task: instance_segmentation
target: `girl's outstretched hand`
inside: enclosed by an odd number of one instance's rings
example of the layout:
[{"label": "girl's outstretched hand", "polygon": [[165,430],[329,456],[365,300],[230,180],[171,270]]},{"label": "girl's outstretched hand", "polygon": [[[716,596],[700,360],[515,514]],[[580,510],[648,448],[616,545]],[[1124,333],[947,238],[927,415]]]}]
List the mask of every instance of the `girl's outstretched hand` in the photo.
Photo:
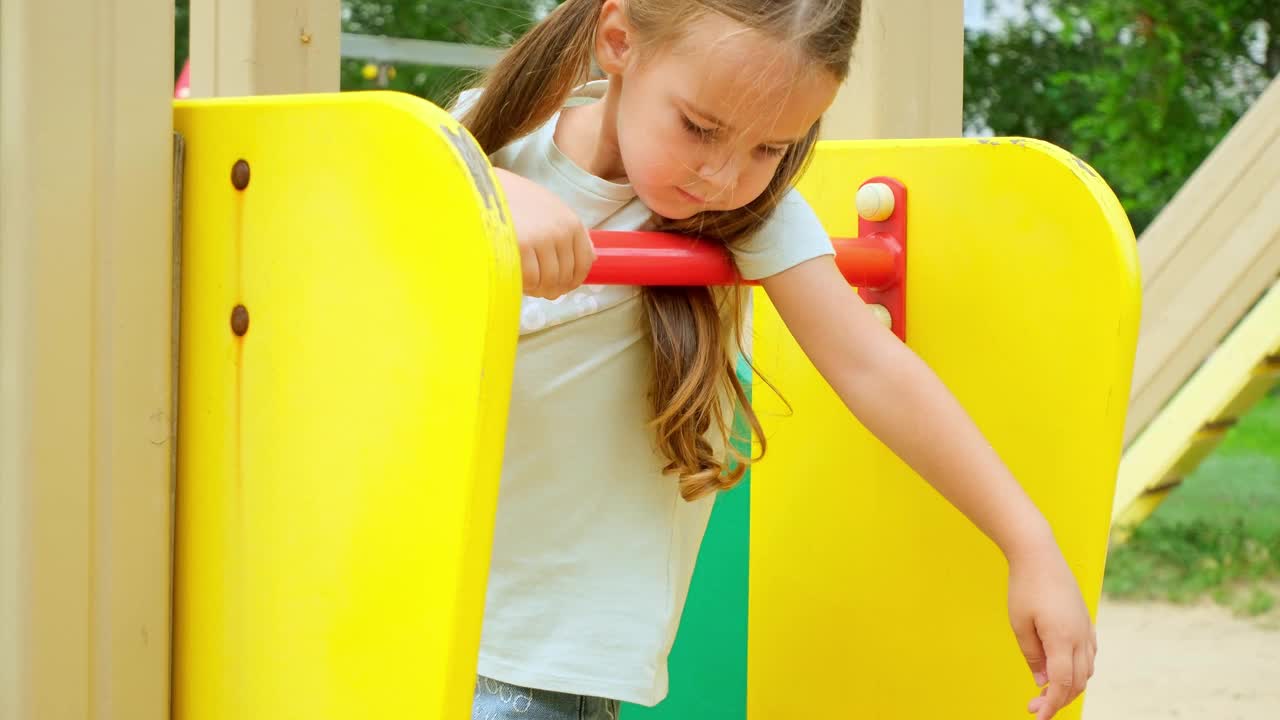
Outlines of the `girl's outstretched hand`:
[{"label": "girl's outstretched hand", "polygon": [[1093,674],[1097,644],[1095,631],[1075,578],[1056,546],[1050,546],[1024,556],[1011,557],[1009,563],[1009,615],[1018,644],[1041,691],[1028,705],[1028,712],[1036,714],[1036,720],[1048,720],[1082,693]]}]

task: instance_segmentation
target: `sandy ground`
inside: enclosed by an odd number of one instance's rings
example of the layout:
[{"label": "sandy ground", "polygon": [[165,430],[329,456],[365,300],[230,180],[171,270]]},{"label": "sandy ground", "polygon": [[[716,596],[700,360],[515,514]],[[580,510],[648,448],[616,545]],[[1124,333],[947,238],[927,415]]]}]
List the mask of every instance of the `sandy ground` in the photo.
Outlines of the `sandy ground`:
[{"label": "sandy ground", "polygon": [[1158,604],[1139,604],[1104,601],[1098,615],[1099,655],[1085,703],[1084,720],[1163,720],[1171,718],[1194,720],[1280,720],[1280,613],[1272,613],[1260,619],[1242,619],[1217,606],[1178,607]]}]

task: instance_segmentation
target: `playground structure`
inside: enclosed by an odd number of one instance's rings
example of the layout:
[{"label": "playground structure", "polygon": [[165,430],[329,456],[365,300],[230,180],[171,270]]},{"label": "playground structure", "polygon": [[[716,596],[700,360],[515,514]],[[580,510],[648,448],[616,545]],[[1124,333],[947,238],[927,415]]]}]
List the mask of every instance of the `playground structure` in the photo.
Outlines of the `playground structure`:
[{"label": "playground structure", "polygon": [[[280,717],[464,717],[471,697],[517,318],[518,261],[496,184],[478,148],[447,113],[413,97],[359,93],[180,102],[174,124],[183,141],[178,461],[174,626],[174,716],[179,718]],[[898,330],[954,390],[1045,512],[1093,607],[1100,593],[1110,508],[1139,316],[1136,250],[1120,205],[1092,168],[1054,147],[1027,139],[824,142],[800,187],[835,238],[851,274],[881,285],[871,292]],[[1034,689],[1006,623],[1002,558],[978,532],[852,420],[756,292],[754,359],[794,405],[792,418],[767,391],[754,397],[771,441],[771,456],[753,472],[749,515],[721,508],[720,526],[749,525],[748,540],[702,565],[746,561],[749,585],[698,587],[701,602],[749,608],[732,644],[747,647],[733,668],[726,652],[696,684],[677,666],[676,681],[705,701],[746,704],[746,717],[786,717],[812,677],[858,677],[877,689],[845,700],[852,716],[897,715],[921,646],[942,666],[981,666],[984,677],[939,678],[934,686],[954,703],[954,716],[980,718],[1022,703]],[[596,279],[689,282],[670,267],[658,276],[606,251]],[[854,210],[859,188],[896,187],[886,213]],[[678,641],[705,655],[720,651],[704,623],[692,623]],[[665,717],[707,716],[678,698],[659,706]],[[691,242],[672,238],[665,249],[649,239],[644,250],[670,253]],[[645,234],[625,233],[610,245],[645,240]]]},{"label": "playground structure", "polygon": [[[169,716],[171,677],[175,717],[311,716],[358,707],[364,716],[423,709],[448,717],[463,706],[480,607],[476,601],[496,465],[478,462],[500,410],[472,403],[477,423],[397,425],[415,438],[471,426],[475,437],[448,448],[472,482],[441,499],[438,487],[399,487],[398,535],[347,534],[370,544],[299,565],[284,530],[334,550],[336,513],[359,495],[271,495],[251,513],[228,510],[218,478],[245,477],[216,464],[179,482],[176,556],[170,562],[172,441],[187,459],[201,449],[198,407],[229,413],[234,396],[264,424],[241,437],[272,467],[335,473],[353,462],[323,465],[305,452],[335,427],[309,422],[297,443],[261,444],[307,410],[296,388],[333,379],[334,366],[350,371],[332,403],[353,403],[362,367],[403,373],[403,356],[434,357],[426,334],[407,342],[401,357],[365,352],[399,324],[312,287],[287,287],[280,268],[299,251],[260,240],[231,251],[228,212],[269,208],[311,228],[277,219],[238,237],[361,237],[435,280],[439,257],[405,240],[431,232],[473,238],[492,255],[457,259],[474,270],[432,283],[358,287],[386,293],[378,307],[427,316],[444,286],[485,298],[488,321],[458,343],[473,353],[440,361],[442,370],[485,368],[457,391],[500,388],[514,334],[503,331],[503,307],[519,290],[500,217],[475,195],[476,175],[457,164],[466,143],[429,148],[449,122],[420,102],[303,98],[187,105],[171,119],[171,69],[161,53],[173,30],[164,4],[82,3],[83,18],[55,24],[93,71],[50,89],[17,71],[52,60],[53,12],[34,0],[5,0],[4,11],[3,357],[5,380],[0,528],[0,627],[4,627],[0,708],[5,717]],[[974,718],[1023,703],[1032,686],[1003,620],[1002,574],[993,550],[846,416],[757,297],[756,361],[797,410],[789,419],[766,393],[756,399],[774,443],[749,492],[729,493],[717,505],[673,661],[673,696],[655,711],[627,707],[628,715],[789,717],[796,693],[820,678],[857,678],[875,691],[849,697],[848,712],[905,717],[895,698],[919,696],[919,646],[926,642],[947,663],[990,670],[982,681],[941,678],[930,689]],[[856,235],[852,196],[862,181],[883,174],[902,181],[911,197],[907,340],[943,375],[1047,513],[1092,605],[1098,599],[1112,500],[1137,322],[1136,261],[1120,207],[1086,164],[1032,140],[826,142],[801,188],[836,237]],[[196,3],[214,23],[193,14],[194,95],[336,91],[336,1]],[[959,45],[959,18],[905,3],[875,9],[886,35],[868,32],[859,70],[874,113],[846,95],[834,109],[827,136],[869,136],[890,117],[914,117],[903,135],[959,135],[958,69],[945,42],[904,64],[893,33],[935,34]],[[386,175],[344,175],[305,146],[327,128],[375,139],[398,123],[401,130],[430,128],[412,173],[452,167],[456,183],[440,183],[440,216],[397,223]],[[337,565],[388,591],[352,598],[345,618],[323,608],[287,615],[288,588],[313,588]],[[231,286],[172,281],[213,249],[203,262],[246,261],[239,276],[266,292],[251,303],[231,303]],[[1223,375],[1259,377],[1240,397],[1255,395],[1275,361],[1250,362],[1276,303],[1263,301],[1236,330],[1254,329]],[[389,640],[377,624],[416,599],[424,602],[398,665],[360,663]],[[1239,268],[1277,255],[1274,216],[1261,212],[1240,230]],[[427,544],[440,582],[405,589],[392,557]],[[309,257],[314,282],[378,264],[343,256]],[[323,363],[280,364],[303,337],[342,350]],[[324,322],[286,323],[261,308],[320,309],[298,297],[327,302]],[[427,467],[421,451],[372,468],[393,476]],[[327,628],[328,647],[288,644],[308,621]],[[220,350],[177,369],[178,338]],[[384,400],[400,410],[447,387],[428,384]],[[279,180],[301,171],[308,177],[322,187],[285,194]],[[1259,149],[1275,154],[1275,114],[1262,121]],[[223,392],[234,368],[254,368],[238,395]],[[215,432],[203,444],[219,463],[233,457]],[[234,188],[232,167],[243,158],[251,169],[246,188]],[[922,113],[914,99],[952,97],[957,103]],[[170,567],[176,588],[172,673],[170,669]],[[280,145],[268,149],[253,137],[273,121]],[[220,693],[240,707],[181,704]],[[1024,208],[1027,176],[1049,189]],[[346,215],[327,225],[306,211],[318,208]],[[1197,397],[1233,393],[1208,380]],[[257,535],[230,533],[229,520],[245,521]],[[384,415],[365,405],[365,432]],[[185,237],[186,254],[171,253],[170,237]],[[184,400],[172,414],[171,374]],[[432,337],[456,337],[459,328],[436,326]],[[220,665],[209,649],[216,646],[236,659]],[[359,683],[330,683],[345,668]],[[85,113],[68,112],[68,96],[84,103]],[[1274,172],[1257,187],[1274,195]],[[875,634],[852,635],[869,618]],[[218,382],[188,381],[198,371]],[[351,225],[376,216],[379,227]]]}]

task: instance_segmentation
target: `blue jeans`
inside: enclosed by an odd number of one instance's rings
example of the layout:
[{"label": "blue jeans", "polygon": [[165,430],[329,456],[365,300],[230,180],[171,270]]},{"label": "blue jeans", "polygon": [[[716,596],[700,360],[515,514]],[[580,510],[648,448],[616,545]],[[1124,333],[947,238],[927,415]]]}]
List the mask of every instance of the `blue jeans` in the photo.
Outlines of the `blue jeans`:
[{"label": "blue jeans", "polygon": [[619,720],[619,703],[614,700],[553,692],[519,687],[481,676],[477,679],[472,712],[472,720]]}]

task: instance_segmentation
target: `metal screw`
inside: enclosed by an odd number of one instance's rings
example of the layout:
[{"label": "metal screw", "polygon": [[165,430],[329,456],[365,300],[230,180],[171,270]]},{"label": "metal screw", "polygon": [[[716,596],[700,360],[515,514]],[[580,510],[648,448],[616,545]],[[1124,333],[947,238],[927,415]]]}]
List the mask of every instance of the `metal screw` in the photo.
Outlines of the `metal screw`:
[{"label": "metal screw", "polygon": [[247,309],[244,305],[240,304],[234,307],[231,316],[231,328],[234,334],[238,337],[243,337],[247,332],[249,325],[249,314]]},{"label": "metal screw", "polygon": [[243,190],[248,186],[250,178],[250,167],[247,161],[240,159],[233,166],[231,174],[231,180],[234,187],[238,190]]},{"label": "metal screw", "polygon": [[307,45],[311,43],[312,39],[312,35],[307,32],[302,32],[300,36],[300,40],[302,44]]},{"label": "metal screw", "polygon": [[888,219],[893,213],[895,209],[895,199],[892,189],[884,183],[867,183],[860,188],[856,195],[856,206],[860,217],[867,221],[878,222]]}]

